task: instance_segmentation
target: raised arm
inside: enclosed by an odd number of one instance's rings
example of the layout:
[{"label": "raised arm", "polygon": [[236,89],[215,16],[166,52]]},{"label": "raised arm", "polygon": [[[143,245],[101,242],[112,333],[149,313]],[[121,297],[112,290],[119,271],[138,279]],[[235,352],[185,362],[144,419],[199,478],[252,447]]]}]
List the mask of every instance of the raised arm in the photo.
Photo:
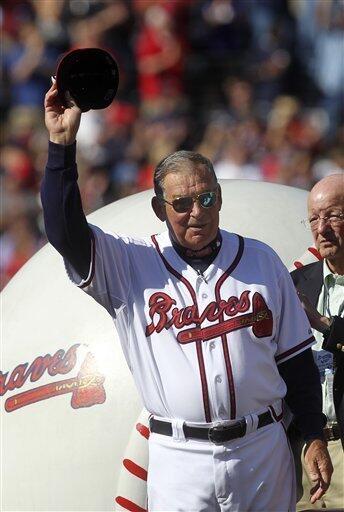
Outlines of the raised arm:
[{"label": "raised arm", "polygon": [[68,260],[80,276],[85,280],[88,275],[91,262],[91,232],[83,212],[79,189],[77,183],[78,173],[75,159],[76,149],[76,137],[80,123],[81,111],[70,98],[67,108],[63,106],[58,96],[58,91],[54,83],[45,96],[45,121],[49,136],[49,149],[47,165],[41,188],[41,194],[46,232],[49,241],[63,257]]}]

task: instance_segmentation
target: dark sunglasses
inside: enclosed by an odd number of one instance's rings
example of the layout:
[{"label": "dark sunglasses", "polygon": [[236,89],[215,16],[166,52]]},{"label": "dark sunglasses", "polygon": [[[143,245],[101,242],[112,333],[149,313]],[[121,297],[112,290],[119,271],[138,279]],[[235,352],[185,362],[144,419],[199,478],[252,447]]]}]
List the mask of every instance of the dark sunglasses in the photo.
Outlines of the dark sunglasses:
[{"label": "dark sunglasses", "polygon": [[208,192],[204,192],[195,196],[189,196],[181,197],[174,199],[171,203],[163,198],[158,198],[162,201],[172,206],[176,212],[181,213],[185,213],[191,210],[194,202],[198,201],[202,208],[211,208],[215,204],[217,196],[217,191],[210,191]]}]

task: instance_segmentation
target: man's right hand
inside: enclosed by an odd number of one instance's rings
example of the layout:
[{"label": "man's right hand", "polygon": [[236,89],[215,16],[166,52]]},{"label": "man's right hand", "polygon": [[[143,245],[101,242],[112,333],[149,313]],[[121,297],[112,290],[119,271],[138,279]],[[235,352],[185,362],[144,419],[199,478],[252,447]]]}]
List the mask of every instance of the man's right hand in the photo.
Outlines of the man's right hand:
[{"label": "man's right hand", "polygon": [[81,110],[70,97],[67,106],[63,105],[58,95],[56,83],[53,83],[52,87],[50,88],[45,97],[44,105],[45,109],[45,122],[49,135],[50,141],[62,145],[69,145],[75,142],[80,123],[81,115]]}]

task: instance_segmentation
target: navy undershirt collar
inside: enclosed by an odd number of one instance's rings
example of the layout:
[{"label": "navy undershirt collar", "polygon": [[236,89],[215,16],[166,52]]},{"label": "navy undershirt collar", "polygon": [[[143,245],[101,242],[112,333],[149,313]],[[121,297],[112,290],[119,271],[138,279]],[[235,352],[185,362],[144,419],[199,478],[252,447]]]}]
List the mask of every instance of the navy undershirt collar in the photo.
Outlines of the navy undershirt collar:
[{"label": "navy undershirt collar", "polygon": [[179,256],[198,272],[203,273],[215,259],[221,247],[222,241],[222,237],[220,231],[218,231],[216,238],[200,251],[197,252],[203,252],[203,249],[209,248],[209,254],[205,256],[198,257],[196,252],[192,255],[190,254],[193,252],[184,247],[179,244],[171,238],[172,244]]}]

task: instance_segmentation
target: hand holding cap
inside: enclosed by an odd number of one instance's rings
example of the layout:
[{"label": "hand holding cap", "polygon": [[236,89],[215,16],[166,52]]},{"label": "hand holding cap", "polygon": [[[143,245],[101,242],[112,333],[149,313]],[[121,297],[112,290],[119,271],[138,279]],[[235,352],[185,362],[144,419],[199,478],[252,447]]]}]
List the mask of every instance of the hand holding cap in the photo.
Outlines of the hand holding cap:
[{"label": "hand holding cap", "polygon": [[109,52],[99,48],[85,48],[73,50],[62,56],[57,68],[56,77],[56,83],[60,99],[66,107],[71,96],[76,104],[83,112],[93,109],[103,109],[109,106],[115,97],[118,88],[119,78],[119,74],[118,67],[116,62]]}]

